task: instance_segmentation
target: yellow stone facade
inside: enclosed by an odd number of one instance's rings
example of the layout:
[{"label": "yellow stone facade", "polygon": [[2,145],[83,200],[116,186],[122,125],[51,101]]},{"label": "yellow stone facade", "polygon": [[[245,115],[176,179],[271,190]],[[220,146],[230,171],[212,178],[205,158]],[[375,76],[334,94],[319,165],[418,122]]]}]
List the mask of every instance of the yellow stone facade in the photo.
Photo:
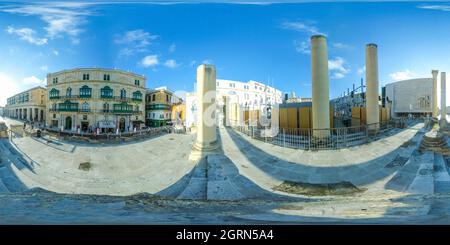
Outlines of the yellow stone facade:
[{"label": "yellow stone facade", "polygon": [[91,132],[127,132],[139,129],[143,127],[145,122],[145,96],[146,92],[145,85],[146,77],[128,72],[112,69],[85,68],[81,69],[64,70],[59,72],[48,74],[47,79],[47,117],[46,122],[47,126],[68,131]]},{"label": "yellow stone facade", "polygon": [[172,107],[174,94],[171,91],[164,87],[162,88],[157,88],[153,90],[148,90],[146,96],[146,111],[147,113],[146,118],[146,122],[147,126],[153,127],[157,127],[164,126],[168,124],[172,121]]},{"label": "yellow stone facade", "polygon": [[7,99],[7,103],[4,109],[3,115],[8,117],[15,118],[26,121],[40,122],[44,123],[46,116],[46,101],[47,103],[46,89],[42,87],[36,87],[15,95]]}]

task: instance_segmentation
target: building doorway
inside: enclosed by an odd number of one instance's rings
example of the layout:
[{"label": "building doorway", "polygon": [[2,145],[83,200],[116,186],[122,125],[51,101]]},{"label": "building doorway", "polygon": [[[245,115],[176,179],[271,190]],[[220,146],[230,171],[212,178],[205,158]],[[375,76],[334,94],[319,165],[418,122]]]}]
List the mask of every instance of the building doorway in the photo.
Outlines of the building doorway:
[{"label": "building doorway", "polygon": [[119,130],[122,132],[126,131],[125,130],[125,118],[120,118],[119,123]]},{"label": "building doorway", "polygon": [[89,122],[81,122],[81,129],[83,132],[87,132],[89,127]]},{"label": "building doorway", "polygon": [[66,116],[65,125],[65,130],[71,130],[72,128],[72,119],[69,115],[67,118]]},{"label": "building doorway", "polygon": [[58,126],[58,120],[52,120],[51,122],[51,126],[57,128]]}]

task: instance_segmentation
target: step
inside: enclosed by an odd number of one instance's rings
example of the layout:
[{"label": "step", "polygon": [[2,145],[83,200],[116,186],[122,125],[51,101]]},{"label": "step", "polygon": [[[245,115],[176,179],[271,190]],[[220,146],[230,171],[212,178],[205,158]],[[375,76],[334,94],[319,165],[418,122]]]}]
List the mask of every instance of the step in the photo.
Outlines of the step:
[{"label": "step", "polygon": [[393,177],[386,183],[385,188],[388,189],[399,191],[405,191],[408,187],[413,181],[417,174],[420,164],[420,160],[416,153],[413,153],[409,158],[405,164],[398,170],[397,171]]},{"label": "step", "polygon": [[[0,179],[0,194],[5,193],[9,193],[9,191],[8,189],[4,184],[1,176]],[[0,169],[3,168],[5,167],[0,167]]]},{"label": "step", "polygon": [[435,154],[434,168],[435,188],[435,193],[450,193],[450,175],[449,175],[445,160],[442,154]]},{"label": "step", "polygon": [[10,169],[6,167],[2,167],[1,169],[0,167],[0,177],[2,180],[2,182],[7,189],[11,192],[22,192],[28,189],[17,177],[16,175],[9,170]]},{"label": "step", "polygon": [[413,181],[406,191],[410,193],[421,194],[434,194],[434,154],[430,152],[427,152],[420,156],[420,165],[416,175]]}]

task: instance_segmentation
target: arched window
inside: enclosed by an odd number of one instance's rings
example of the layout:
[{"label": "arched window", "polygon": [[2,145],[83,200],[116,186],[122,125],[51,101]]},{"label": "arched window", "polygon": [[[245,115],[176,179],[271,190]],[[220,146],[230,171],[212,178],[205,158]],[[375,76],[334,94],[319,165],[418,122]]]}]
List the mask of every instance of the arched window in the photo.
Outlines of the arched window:
[{"label": "arched window", "polygon": [[80,98],[91,98],[92,93],[92,89],[86,85],[85,85],[80,88]]},{"label": "arched window", "polygon": [[66,96],[69,97],[73,96],[72,95],[72,90],[69,86],[69,88],[67,88],[66,92]]},{"label": "arched window", "polygon": [[121,99],[125,99],[126,97],[126,90],[124,89],[123,88],[120,92],[120,97]]},{"label": "arched window", "polygon": [[106,86],[102,88],[101,91],[101,98],[112,98],[113,96],[113,89],[112,89],[108,86]]},{"label": "arched window", "polygon": [[133,100],[138,101],[142,101],[142,93],[140,91],[136,91],[134,92],[133,93]]},{"label": "arched window", "polygon": [[50,99],[59,99],[59,90],[58,90],[54,88],[50,91],[49,95]]}]

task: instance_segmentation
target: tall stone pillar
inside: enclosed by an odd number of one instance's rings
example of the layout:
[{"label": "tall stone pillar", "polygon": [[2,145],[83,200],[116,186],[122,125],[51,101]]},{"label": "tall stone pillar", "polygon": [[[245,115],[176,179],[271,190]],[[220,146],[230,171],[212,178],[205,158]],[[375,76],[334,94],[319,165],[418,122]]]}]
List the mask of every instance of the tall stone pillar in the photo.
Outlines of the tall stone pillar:
[{"label": "tall stone pillar", "polygon": [[330,128],[330,119],[329,96],[329,85],[328,62],[328,57],[326,37],[322,35],[315,35],[311,37],[311,54],[312,76],[312,116],[313,130],[313,138],[324,138],[329,136],[330,134],[329,130],[316,130],[319,129],[326,129]]},{"label": "tall stone pillar", "polygon": [[437,92],[438,83],[437,82],[438,70],[432,70],[433,85],[432,96],[432,116],[433,118],[437,118],[439,113],[438,112]]},{"label": "tall stone pillar", "polygon": [[442,127],[446,127],[447,123],[446,118],[447,113],[446,112],[446,74],[445,72],[441,72],[441,115],[440,126]]},{"label": "tall stone pillar", "polygon": [[366,45],[366,119],[369,126],[369,130],[377,130],[379,127],[379,105],[378,100],[379,96],[378,89],[379,91],[378,70],[378,64],[377,45],[372,43]]},{"label": "tall stone pillar", "polygon": [[216,120],[215,116],[216,106],[216,71],[215,66],[203,64],[197,68],[197,136],[191,153],[188,159],[195,161],[199,160],[207,155],[217,153],[219,145],[217,140],[216,129]]}]

